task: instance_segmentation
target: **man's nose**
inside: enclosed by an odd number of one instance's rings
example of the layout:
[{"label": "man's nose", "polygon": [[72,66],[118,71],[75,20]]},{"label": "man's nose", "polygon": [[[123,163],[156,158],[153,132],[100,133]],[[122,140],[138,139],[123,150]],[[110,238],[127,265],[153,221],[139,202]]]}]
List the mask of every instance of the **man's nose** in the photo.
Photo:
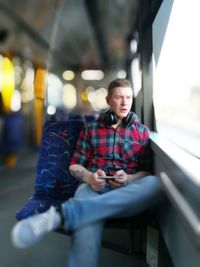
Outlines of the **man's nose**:
[{"label": "man's nose", "polygon": [[122,99],[122,103],[120,104],[125,105],[126,105],[126,99]]}]

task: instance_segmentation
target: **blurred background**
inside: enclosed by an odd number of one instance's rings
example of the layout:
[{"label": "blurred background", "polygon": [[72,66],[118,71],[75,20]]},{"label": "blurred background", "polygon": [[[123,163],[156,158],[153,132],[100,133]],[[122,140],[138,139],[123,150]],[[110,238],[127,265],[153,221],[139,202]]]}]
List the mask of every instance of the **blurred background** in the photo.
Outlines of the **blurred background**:
[{"label": "blurred background", "polygon": [[[35,147],[40,145],[41,131],[44,120],[50,117],[59,120],[65,120],[69,114],[92,115],[96,116],[107,107],[105,100],[108,83],[116,77],[129,78],[127,64],[136,57],[137,51],[139,22],[138,18],[141,2],[137,0],[113,0],[107,1],[75,0],[46,0],[42,1],[36,0],[0,0],[0,139],[1,163],[3,159],[9,167],[14,166],[16,160],[14,156],[15,152],[20,150],[21,145]],[[136,67],[139,75],[138,61]]]}]

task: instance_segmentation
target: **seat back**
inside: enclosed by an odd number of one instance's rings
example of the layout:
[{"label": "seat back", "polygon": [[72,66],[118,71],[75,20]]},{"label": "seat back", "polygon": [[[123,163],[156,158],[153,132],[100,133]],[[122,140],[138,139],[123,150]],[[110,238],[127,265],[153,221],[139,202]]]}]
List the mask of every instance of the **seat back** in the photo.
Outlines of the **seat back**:
[{"label": "seat back", "polygon": [[35,194],[41,198],[49,198],[55,200],[63,201],[67,199],[73,195],[79,183],[76,179],[72,177],[69,171],[69,162],[72,154],[75,148],[76,142],[83,125],[83,121],[67,121],[63,122],[59,121],[46,121],[43,130],[42,140],[41,145],[39,151],[39,157],[37,165],[35,188]]}]

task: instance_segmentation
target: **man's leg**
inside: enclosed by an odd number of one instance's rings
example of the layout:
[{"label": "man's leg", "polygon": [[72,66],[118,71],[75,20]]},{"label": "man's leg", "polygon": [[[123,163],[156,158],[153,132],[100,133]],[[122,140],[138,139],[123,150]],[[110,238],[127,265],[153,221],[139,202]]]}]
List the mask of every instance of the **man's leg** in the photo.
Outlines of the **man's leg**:
[{"label": "man's leg", "polygon": [[95,196],[88,197],[83,199],[72,199],[62,204],[62,209],[65,219],[65,228],[72,231],[76,230],[86,225],[94,222],[103,219],[122,216],[130,216],[135,215],[154,206],[160,201],[162,194],[161,186],[157,176],[148,176],[141,179],[137,180],[132,183],[128,184],[127,186],[112,190],[106,193]]},{"label": "man's leg", "polygon": [[[80,228],[73,232],[71,238],[71,243],[70,250],[68,256],[68,267],[76,267],[83,266],[92,267],[96,267],[98,263],[99,252],[101,244],[101,238],[104,224],[104,220],[100,220],[87,225]],[[81,184],[75,194],[75,199],[83,200],[89,197],[95,197],[99,194],[92,190],[85,184]]]},{"label": "man's leg", "polygon": [[50,209],[43,213],[37,215],[31,216],[29,218],[22,220],[15,225],[12,230],[11,235],[12,241],[15,246],[19,248],[26,248],[34,244],[42,239],[44,235],[51,231],[55,230],[57,228],[61,225],[62,219],[61,215],[57,212],[55,207],[51,206]]},{"label": "man's leg", "polygon": [[92,223],[77,230],[72,233],[71,241],[71,245],[68,256],[68,267],[78,267],[80,266],[95,267],[98,265],[99,253],[101,245],[101,241],[103,226],[104,225],[103,221],[97,221],[99,222]]},{"label": "man's leg", "polygon": [[[149,176],[139,179],[121,188],[112,190],[106,193],[100,194],[93,192],[97,195],[93,195],[86,198],[82,198],[78,199],[74,198],[64,203],[61,209],[65,220],[64,225],[67,230],[74,231],[92,223],[109,218],[120,216],[129,216],[137,214],[152,207],[160,201],[162,194],[161,186],[157,177],[153,176]],[[33,217],[18,223],[14,228],[13,240],[19,241],[26,247],[35,243],[39,240],[47,233],[59,227],[61,220],[56,220],[55,224],[50,223],[54,218],[59,216],[59,213],[54,210],[50,212],[48,211],[42,214],[34,216]],[[24,240],[21,239],[21,234],[26,226],[26,236],[23,236]],[[83,186],[91,190],[89,186],[85,184]]]}]

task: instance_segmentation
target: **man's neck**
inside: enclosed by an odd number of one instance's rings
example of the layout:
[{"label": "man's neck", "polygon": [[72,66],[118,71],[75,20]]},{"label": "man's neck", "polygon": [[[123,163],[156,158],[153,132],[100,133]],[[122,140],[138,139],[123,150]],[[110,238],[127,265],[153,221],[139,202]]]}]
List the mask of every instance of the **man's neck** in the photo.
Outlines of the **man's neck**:
[{"label": "man's neck", "polygon": [[122,119],[118,119],[118,122],[116,124],[112,125],[112,128],[116,129],[121,123],[122,121]]}]

